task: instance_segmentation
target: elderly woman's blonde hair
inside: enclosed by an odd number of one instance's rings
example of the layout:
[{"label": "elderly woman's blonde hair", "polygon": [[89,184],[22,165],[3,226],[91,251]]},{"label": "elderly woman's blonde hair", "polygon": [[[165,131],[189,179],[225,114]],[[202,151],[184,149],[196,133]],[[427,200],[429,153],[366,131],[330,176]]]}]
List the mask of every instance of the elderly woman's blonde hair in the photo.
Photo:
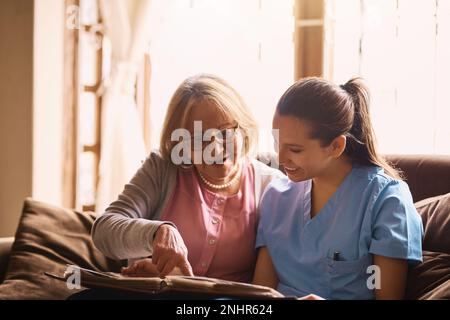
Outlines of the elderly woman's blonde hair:
[{"label": "elderly woman's blonde hair", "polygon": [[182,82],[173,95],[170,101],[164,123],[160,143],[160,151],[163,158],[170,161],[172,149],[179,142],[170,140],[173,130],[187,127],[187,120],[193,106],[204,100],[212,101],[225,116],[230,118],[237,122],[244,138],[243,151],[243,155],[251,154],[256,148],[258,136],[258,126],[246,104],[238,92],[222,79],[214,75],[208,74],[200,74],[188,78]]}]

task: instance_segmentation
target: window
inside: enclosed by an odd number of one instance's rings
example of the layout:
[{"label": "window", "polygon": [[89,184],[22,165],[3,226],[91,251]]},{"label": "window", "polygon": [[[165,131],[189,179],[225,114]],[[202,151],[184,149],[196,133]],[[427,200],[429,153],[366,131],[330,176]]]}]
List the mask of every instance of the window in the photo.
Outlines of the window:
[{"label": "window", "polygon": [[66,50],[65,65],[65,144],[64,190],[64,205],[78,209],[95,211],[95,195],[98,179],[98,171],[100,154],[101,114],[101,96],[100,92],[102,80],[107,69],[105,49],[106,45],[103,38],[101,20],[97,0],[66,0],[67,23],[65,43]]},{"label": "window", "polygon": [[259,123],[261,131],[260,144],[261,149],[272,148],[271,123],[274,110],[280,96],[292,82],[294,77],[294,59],[293,36],[294,27],[293,8],[294,1],[264,0],[169,0],[153,0],[152,5],[152,36],[150,46],[150,55],[152,60],[151,107],[152,148],[158,147],[162,122],[171,96],[183,79],[198,73],[213,73],[225,79],[241,93]]},{"label": "window", "polygon": [[103,60],[104,54],[101,19],[97,0],[80,0],[80,35],[79,40],[79,75],[80,87],[78,113],[78,135],[77,139],[79,148],[78,160],[77,191],[76,197],[77,201],[77,207],[81,207],[84,211],[88,210],[95,211],[95,196],[98,180],[98,172],[100,157],[101,113],[101,100],[100,88],[103,77]]},{"label": "window", "polygon": [[383,153],[429,153],[450,154],[450,127],[448,123],[450,116],[450,96],[446,93],[450,79],[450,0],[346,0],[326,0],[326,28],[327,50],[331,53],[326,61],[325,76],[339,83],[347,81],[350,77],[359,75],[365,78],[372,95],[372,114],[380,148]]}]

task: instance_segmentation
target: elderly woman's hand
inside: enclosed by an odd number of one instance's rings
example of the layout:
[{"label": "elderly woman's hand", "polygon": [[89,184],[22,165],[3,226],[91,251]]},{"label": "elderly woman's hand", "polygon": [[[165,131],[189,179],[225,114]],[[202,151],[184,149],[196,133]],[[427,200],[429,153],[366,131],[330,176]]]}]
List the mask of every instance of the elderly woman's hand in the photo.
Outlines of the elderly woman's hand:
[{"label": "elderly woman's hand", "polygon": [[[160,276],[159,272],[154,264],[153,265],[152,259],[148,258],[147,259],[143,259],[136,261],[129,266],[121,269],[122,274],[129,277],[156,277]],[[182,275],[180,269],[176,267],[169,275]]]},{"label": "elderly woman's hand", "polygon": [[121,273],[126,276],[133,277],[155,277],[159,276],[159,273],[156,267],[152,262],[152,259],[144,259],[133,262],[130,266],[122,268]]},{"label": "elderly woman's hand", "polygon": [[156,233],[153,243],[153,250],[152,261],[161,277],[167,275],[176,267],[178,267],[183,275],[189,276],[193,276],[192,268],[188,260],[188,251],[184,242],[180,234],[176,228],[168,224],[164,224],[159,227]]},{"label": "elderly woman's hand", "polygon": [[302,297],[297,298],[297,300],[325,300],[325,299],[321,297],[314,294],[310,294]]}]

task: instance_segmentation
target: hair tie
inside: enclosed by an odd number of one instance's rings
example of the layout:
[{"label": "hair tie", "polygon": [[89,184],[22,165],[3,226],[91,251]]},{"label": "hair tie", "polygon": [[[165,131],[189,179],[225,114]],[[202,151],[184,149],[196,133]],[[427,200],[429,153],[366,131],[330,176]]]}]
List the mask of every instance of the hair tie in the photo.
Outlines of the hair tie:
[{"label": "hair tie", "polygon": [[351,87],[350,87],[348,83],[345,84],[339,86],[341,87],[341,88],[349,94],[352,95],[353,93],[353,91]]}]

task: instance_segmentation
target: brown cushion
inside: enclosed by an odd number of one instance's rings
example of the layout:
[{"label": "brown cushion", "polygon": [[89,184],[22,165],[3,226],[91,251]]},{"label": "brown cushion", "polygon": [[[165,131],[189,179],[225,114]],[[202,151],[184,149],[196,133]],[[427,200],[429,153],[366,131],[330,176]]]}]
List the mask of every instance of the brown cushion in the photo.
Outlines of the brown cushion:
[{"label": "brown cushion", "polygon": [[415,204],[416,208],[420,215],[421,215],[424,227],[423,251],[429,251],[446,253],[450,254],[450,193],[443,195],[423,200]]},{"label": "brown cushion", "polygon": [[4,283],[0,285],[0,299],[65,299],[78,291],[69,290],[64,282],[47,277],[44,272],[60,274],[64,272],[67,264],[73,264],[83,267],[101,271],[119,271],[121,263],[107,258],[95,248],[90,237],[90,231],[96,216],[92,213],[82,213],[57,207],[30,199],[26,199],[12,249],[8,268]]},{"label": "brown cushion", "polygon": [[406,298],[411,299],[450,299],[450,200],[450,193],[436,197],[425,199],[415,204],[417,210],[422,218],[424,228],[423,251],[423,263],[420,264],[409,270]]},{"label": "brown cushion", "polygon": [[450,255],[445,253],[441,253],[425,251],[423,253],[423,262],[410,270],[408,276],[408,283],[406,293],[406,299],[450,299]]}]

